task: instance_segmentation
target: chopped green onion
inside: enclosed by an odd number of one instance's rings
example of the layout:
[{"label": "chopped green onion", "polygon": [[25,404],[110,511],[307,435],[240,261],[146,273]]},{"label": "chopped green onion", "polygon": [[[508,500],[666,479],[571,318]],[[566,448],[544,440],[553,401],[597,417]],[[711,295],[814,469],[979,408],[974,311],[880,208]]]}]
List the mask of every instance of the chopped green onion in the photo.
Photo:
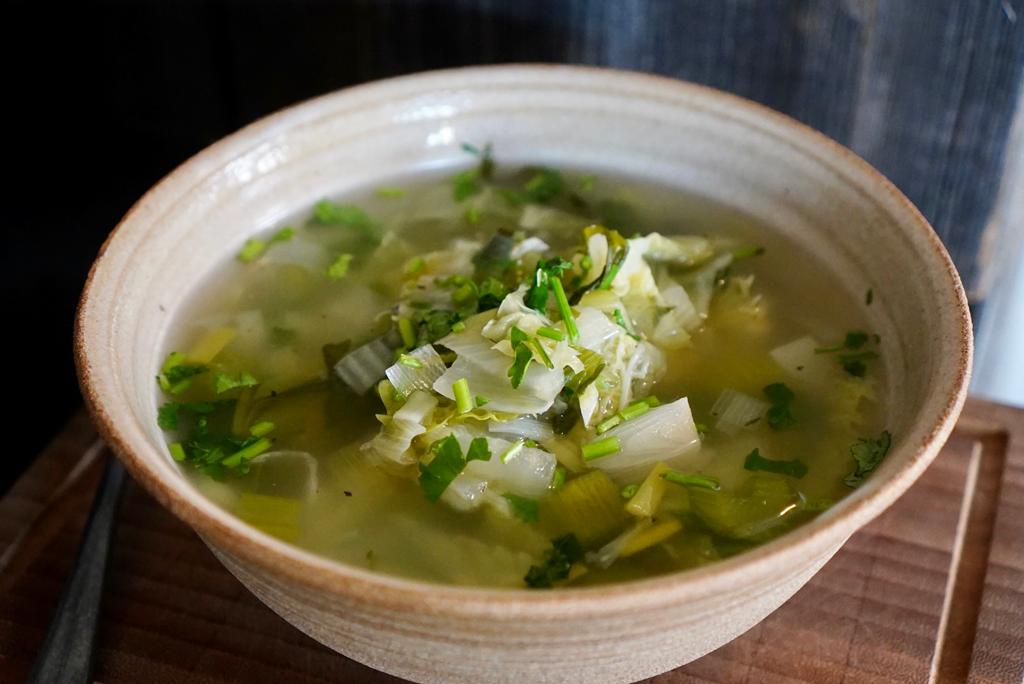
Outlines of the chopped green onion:
[{"label": "chopped green onion", "polygon": [[555,469],[550,487],[554,490],[557,490],[564,486],[566,480],[567,472],[564,466],[558,465]]},{"label": "chopped green onion", "polygon": [[639,400],[630,404],[619,413],[623,420],[627,420],[627,421],[640,416],[647,412],[651,407],[649,403],[645,400]]},{"label": "chopped green onion", "polygon": [[584,461],[588,461],[616,453],[620,450],[620,444],[617,437],[611,436],[582,446],[582,456]]},{"label": "chopped green onion", "polygon": [[640,484],[635,483],[624,486],[620,492],[622,499],[632,499],[640,488]]},{"label": "chopped green onion", "polygon": [[651,395],[643,400],[647,403],[650,408],[655,408],[661,404],[660,400],[655,395]]},{"label": "chopped green onion", "polygon": [[[272,445],[271,439],[263,437],[233,454],[229,458],[234,466],[239,462],[249,460],[269,449]],[[229,465],[226,458],[222,463]]]},{"label": "chopped green onion", "polygon": [[557,341],[561,341],[565,339],[565,335],[557,329],[546,326],[543,326],[537,329],[536,334],[543,337]]},{"label": "chopped green onion", "polygon": [[177,442],[173,442],[168,445],[170,453],[173,459],[180,462],[186,460],[186,454],[181,443]]},{"label": "chopped green onion", "polygon": [[557,277],[550,278],[550,284],[552,289],[570,341],[575,344],[579,337],[579,333],[572,310],[562,284],[561,280]]},{"label": "chopped green onion", "polygon": [[425,266],[425,261],[422,257],[418,256],[407,261],[404,268],[404,274],[407,276],[412,276],[419,272]]},{"label": "chopped green onion", "polygon": [[614,318],[616,323],[632,338],[639,341],[641,338],[635,331],[632,325],[619,308],[615,308],[614,311]]},{"label": "chopped green onion", "polygon": [[466,328],[465,322],[460,320],[461,321],[457,321],[451,325],[451,330],[454,332],[463,332]]},{"label": "chopped green onion", "polygon": [[418,359],[405,353],[399,354],[398,363],[407,367],[419,369],[423,367],[423,363]]},{"label": "chopped green onion", "polygon": [[268,247],[265,241],[254,238],[246,240],[243,246],[237,255],[237,259],[244,263],[249,263],[260,257]]},{"label": "chopped green onion", "polygon": [[413,323],[409,318],[398,318],[398,328],[404,346],[411,349],[416,346],[417,338]]},{"label": "chopped green onion", "polygon": [[470,392],[468,381],[466,378],[461,378],[454,383],[452,388],[454,393],[458,413],[463,414],[469,412],[474,408],[474,404],[472,396]]},{"label": "chopped green onion", "polygon": [[339,280],[344,278],[348,274],[349,268],[354,257],[349,253],[343,253],[336,257],[334,261],[329,265],[326,271],[327,277],[333,280]]},{"label": "chopped green onion", "polygon": [[276,427],[274,423],[269,421],[261,421],[250,427],[250,434],[256,437],[262,437],[273,431]]},{"label": "chopped green onion", "polygon": [[669,470],[661,474],[662,478],[669,482],[684,486],[693,487],[701,489],[716,490],[720,489],[720,482],[714,477],[697,474],[688,474],[673,470]]},{"label": "chopped green onion", "polygon": [[506,463],[520,453],[524,449],[526,445],[524,440],[518,440],[509,447],[505,452],[501,454],[500,459],[502,463]]},{"label": "chopped green onion", "polygon": [[622,421],[622,415],[616,414],[600,422],[596,427],[597,434],[601,434],[619,425]]},{"label": "chopped green onion", "polygon": [[475,398],[475,403],[477,407],[481,407],[486,405],[490,402],[487,398],[481,395],[477,395]]},{"label": "chopped green onion", "polygon": [[529,343],[532,348],[536,351],[541,362],[549,369],[554,369],[554,364],[539,339],[534,338]]}]

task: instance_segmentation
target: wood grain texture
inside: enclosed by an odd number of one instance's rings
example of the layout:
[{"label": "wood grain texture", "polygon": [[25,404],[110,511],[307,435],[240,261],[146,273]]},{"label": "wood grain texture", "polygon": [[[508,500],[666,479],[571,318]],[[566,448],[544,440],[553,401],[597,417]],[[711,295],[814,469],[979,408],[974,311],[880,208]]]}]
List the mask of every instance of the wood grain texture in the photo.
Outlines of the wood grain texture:
[{"label": "wood grain texture", "polygon": [[[741,637],[690,665],[650,680],[659,684],[758,682],[818,683],[823,682],[928,682],[1019,683],[1024,675],[1024,412],[971,399],[955,435],[923,478],[890,510],[851,539],[824,569],[783,607]],[[335,654],[298,632],[261,604],[220,566],[194,534],[134,485],[126,495],[99,640],[96,678],[108,682],[254,682],[398,681]],[[56,501],[52,495],[95,436],[87,421],[78,415],[0,503],[0,545],[6,552],[31,528],[41,540],[15,547],[21,563],[2,567],[5,590],[0,597],[0,681],[22,681],[45,634],[47,623],[72,559],[97,474],[93,466]],[[62,524],[37,526],[55,506],[61,511]]]}]

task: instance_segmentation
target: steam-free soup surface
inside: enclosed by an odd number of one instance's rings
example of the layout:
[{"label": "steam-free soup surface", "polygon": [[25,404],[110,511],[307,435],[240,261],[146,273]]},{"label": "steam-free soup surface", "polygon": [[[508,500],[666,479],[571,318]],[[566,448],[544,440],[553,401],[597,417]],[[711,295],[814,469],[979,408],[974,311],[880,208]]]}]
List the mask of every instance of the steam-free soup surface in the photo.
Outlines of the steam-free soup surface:
[{"label": "steam-free soup surface", "polygon": [[385,573],[460,585],[549,588],[634,579],[703,565],[747,550],[805,522],[852,491],[885,456],[890,438],[883,425],[883,364],[864,316],[874,297],[849,298],[815,262],[750,218],[655,185],[567,171],[496,168],[489,153],[471,148],[477,164],[454,177],[417,177],[352,196],[332,198],[249,241],[192,294],[180,311],[158,379],[170,453],[204,494],[260,530],[333,559]]}]

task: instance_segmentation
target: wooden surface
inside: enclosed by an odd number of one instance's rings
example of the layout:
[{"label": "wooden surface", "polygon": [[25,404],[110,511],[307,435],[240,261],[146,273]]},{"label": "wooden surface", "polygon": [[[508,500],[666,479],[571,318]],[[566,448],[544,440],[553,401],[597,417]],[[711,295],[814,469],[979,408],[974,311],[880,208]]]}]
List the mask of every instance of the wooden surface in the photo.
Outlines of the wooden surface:
[{"label": "wooden surface", "polygon": [[[1024,412],[972,399],[947,447],[918,483],[892,509],[852,538],[813,580],[778,611],[738,639],[702,659],[650,681],[662,684],[690,682],[1021,682],[1024,678]],[[96,679],[107,682],[398,682],[331,652],[294,629],[261,604],[221,567],[195,535],[132,483],[124,500],[98,643]],[[22,682],[45,635],[46,626],[72,559],[105,454],[86,419],[79,414],[0,503],[0,681]]]}]

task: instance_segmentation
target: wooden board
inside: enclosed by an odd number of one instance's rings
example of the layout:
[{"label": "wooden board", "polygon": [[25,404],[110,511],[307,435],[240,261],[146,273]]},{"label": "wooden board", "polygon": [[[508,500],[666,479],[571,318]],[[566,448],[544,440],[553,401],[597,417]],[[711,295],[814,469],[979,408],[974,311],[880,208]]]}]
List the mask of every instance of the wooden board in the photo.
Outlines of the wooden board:
[{"label": "wooden board", "polygon": [[[741,637],[700,660],[649,681],[660,684],[758,682],[934,682],[1019,683],[1024,679],[1024,412],[972,399],[952,439],[922,479],[890,510],[851,539],[824,569],[782,608]],[[132,483],[124,500],[105,603],[94,676],[107,682],[397,682],[334,653],[295,630],[259,602],[222,568],[196,536]],[[105,454],[86,418],[78,415],[0,502],[0,681],[22,682],[40,645],[75,550]]]}]

